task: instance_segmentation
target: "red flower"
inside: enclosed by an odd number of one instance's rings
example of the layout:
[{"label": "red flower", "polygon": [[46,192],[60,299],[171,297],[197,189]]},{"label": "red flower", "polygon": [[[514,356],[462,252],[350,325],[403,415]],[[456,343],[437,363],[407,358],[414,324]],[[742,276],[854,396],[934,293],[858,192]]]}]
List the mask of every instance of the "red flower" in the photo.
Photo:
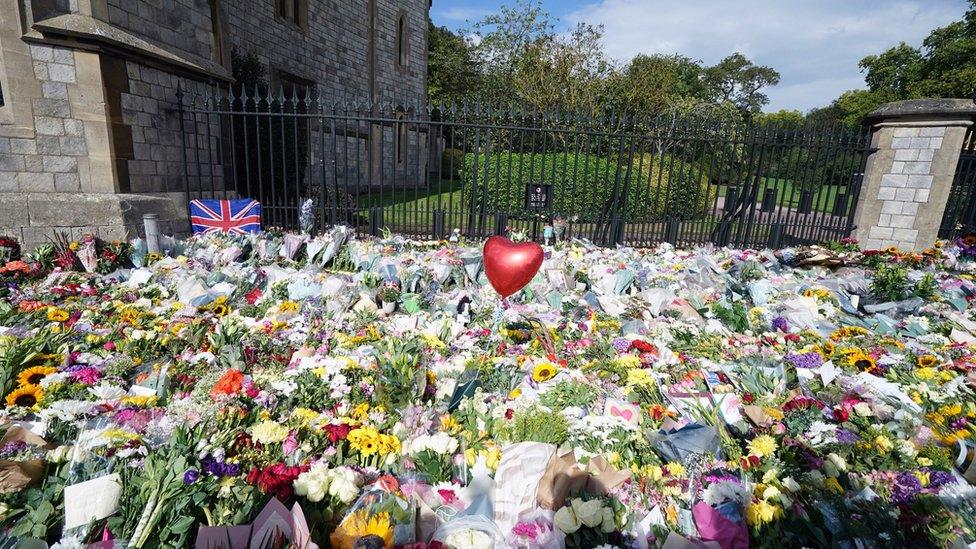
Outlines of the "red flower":
[{"label": "red flower", "polygon": [[309,469],[307,465],[297,466],[287,466],[281,462],[262,469],[252,468],[245,479],[249,484],[257,485],[261,491],[282,501],[286,501],[293,496],[293,483],[301,473]]},{"label": "red flower", "polygon": [[243,373],[236,369],[232,368],[227,370],[210,392],[211,397],[216,398],[221,395],[231,395],[240,391],[243,385]]},{"label": "red flower", "polygon": [[327,424],[322,428],[327,432],[330,442],[334,443],[346,439],[349,433],[352,429],[350,425],[346,424]]},{"label": "red flower", "polygon": [[844,408],[835,408],[833,411],[833,415],[834,419],[838,422],[846,422],[849,418],[849,412]]},{"label": "red flower", "polygon": [[629,350],[637,350],[641,353],[648,353],[656,355],[659,352],[656,346],[648,342],[642,340],[638,340],[634,339],[630,345]]},{"label": "red flower", "polygon": [[753,394],[749,393],[745,393],[743,396],[743,401],[747,404],[751,404],[754,402],[755,398]]},{"label": "red flower", "polygon": [[260,288],[255,288],[245,294],[245,299],[249,304],[254,305],[258,299],[262,296],[262,292]]}]

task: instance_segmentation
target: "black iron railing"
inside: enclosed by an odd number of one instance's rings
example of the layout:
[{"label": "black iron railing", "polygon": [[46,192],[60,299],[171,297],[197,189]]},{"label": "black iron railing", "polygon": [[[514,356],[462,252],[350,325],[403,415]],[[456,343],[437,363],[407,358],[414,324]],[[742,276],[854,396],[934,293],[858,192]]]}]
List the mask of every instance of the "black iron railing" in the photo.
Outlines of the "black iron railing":
[{"label": "black iron railing", "polygon": [[518,229],[541,241],[554,221],[564,237],[582,236],[600,244],[648,245],[662,240],[684,245],[709,242],[739,246],[772,246],[839,239],[849,234],[870,143],[870,134],[838,127],[744,122],[719,115],[639,115],[607,112],[582,114],[476,102],[434,105],[419,100],[375,101],[340,101],[291,88],[290,94],[229,88],[209,96],[179,95],[184,145],[186,191],[190,197],[248,196],[262,201],[264,225],[296,227],[300,200],[314,197],[320,223],[345,223],[374,234],[384,229],[421,237],[443,238],[456,231],[476,237]]},{"label": "black iron railing", "polygon": [[976,132],[971,125],[965,135],[946,207],[940,227],[939,238],[953,239],[976,233]]}]

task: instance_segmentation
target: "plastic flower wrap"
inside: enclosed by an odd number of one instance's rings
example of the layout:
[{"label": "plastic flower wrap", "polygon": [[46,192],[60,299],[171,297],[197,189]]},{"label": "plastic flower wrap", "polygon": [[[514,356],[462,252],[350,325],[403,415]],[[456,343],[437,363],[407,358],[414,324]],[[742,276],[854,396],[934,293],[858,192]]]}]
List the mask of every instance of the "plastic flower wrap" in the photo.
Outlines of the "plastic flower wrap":
[{"label": "plastic flower wrap", "polygon": [[414,524],[416,509],[414,503],[402,492],[398,481],[393,476],[383,476],[364,491],[351,507],[330,537],[332,546],[338,549],[371,548],[391,548],[395,545],[404,545],[414,542]]}]

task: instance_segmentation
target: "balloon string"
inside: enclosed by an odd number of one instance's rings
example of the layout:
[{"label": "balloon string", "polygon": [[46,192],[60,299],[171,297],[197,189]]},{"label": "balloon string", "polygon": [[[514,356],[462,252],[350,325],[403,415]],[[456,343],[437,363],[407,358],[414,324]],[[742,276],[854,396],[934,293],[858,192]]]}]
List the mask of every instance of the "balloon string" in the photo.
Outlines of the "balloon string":
[{"label": "balloon string", "polygon": [[510,308],[510,305],[508,297],[503,297],[501,301],[502,307],[502,308],[506,310]]}]

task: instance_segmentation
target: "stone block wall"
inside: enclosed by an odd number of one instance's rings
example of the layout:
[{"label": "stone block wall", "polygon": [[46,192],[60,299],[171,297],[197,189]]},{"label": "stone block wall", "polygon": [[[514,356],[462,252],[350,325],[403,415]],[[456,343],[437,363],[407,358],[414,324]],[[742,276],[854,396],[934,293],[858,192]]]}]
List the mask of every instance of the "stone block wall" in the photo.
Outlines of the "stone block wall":
[{"label": "stone block wall", "polygon": [[[88,154],[84,124],[72,110],[68,87],[77,83],[75,52],[71,49],[32,44],[29,49],[34,76],[40,87],[38,96],[29,99],[34,131],[33,137],[0,137],[0,190],[11,192],[82,192],[83,163]],[[86,187],[91,186],[86,172]],[[1,125],[0,135],[7,134]]]},{"label": "stone block wall", "polygon": [[861,192],[854,216],[855,234],[864,249],[881,249],[893,246],[903,250],[922,250],[935,242],[947,203],[966,129],[976,117],[976,106],[970,100],[954,99],[925,99],[888,103],[868,117],[875,124],[871,142],[875,150],[868,160]]},{"label": "stone block wall", "polygon": [[865,246],[870,249],[883,248],[882,243],[889,243],[903,249],[915,249],[918,240],[919,230],[915,225],[920,205],[928,202],[934,179],[932,172],[934,155],[941,148],[946,127],[897,127],[893,130],[890,146],[894,153],[890,169],[881,176],[877,197],[881,202],[881,210],[877,224],[870,228]]},{"label": "stone block wall", "polygon": [[181,55],[188,55],[206,59],[212,59],[216,48],[209,0],[107,0],[107,10],[108,22],[139,36],[166,47]]}]

